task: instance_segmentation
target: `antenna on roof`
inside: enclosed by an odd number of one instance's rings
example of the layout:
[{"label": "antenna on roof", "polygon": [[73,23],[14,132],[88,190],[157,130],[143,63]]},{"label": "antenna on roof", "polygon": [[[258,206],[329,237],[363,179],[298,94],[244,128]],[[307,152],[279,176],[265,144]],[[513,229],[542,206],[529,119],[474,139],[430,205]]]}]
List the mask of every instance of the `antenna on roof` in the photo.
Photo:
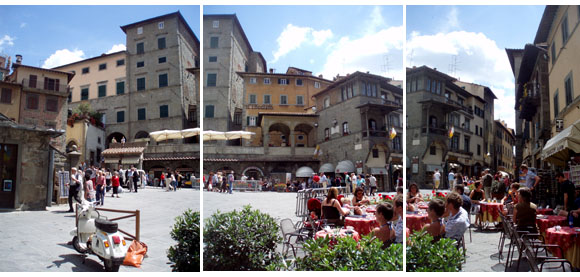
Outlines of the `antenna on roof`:
[{"label": "antenna on roof", "polygon": [[457,77],[458,65],[458,55],[453,55],[451,64],[449,64],[449,68],[448,70],[450,75],[454,77]]},{"label": "antenna on roof", "polygon": [[390,72],[390,67],[389,58],[388,54],[384,54],[386,55],[383,55],[383,60],[382,71],[384,74],[384,76],[388,76]]}]

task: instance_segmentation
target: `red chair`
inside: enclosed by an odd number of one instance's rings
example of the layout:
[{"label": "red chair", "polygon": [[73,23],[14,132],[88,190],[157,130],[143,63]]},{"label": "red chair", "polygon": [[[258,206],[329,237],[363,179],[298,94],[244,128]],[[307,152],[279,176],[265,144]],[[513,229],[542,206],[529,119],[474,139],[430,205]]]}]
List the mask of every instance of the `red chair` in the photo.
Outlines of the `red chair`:
[{"label": "red chair", "polygon": [[344,195],[339,195],[338,194],[337,199],[341,205],[342,207],[342,197],[343,199]]}]

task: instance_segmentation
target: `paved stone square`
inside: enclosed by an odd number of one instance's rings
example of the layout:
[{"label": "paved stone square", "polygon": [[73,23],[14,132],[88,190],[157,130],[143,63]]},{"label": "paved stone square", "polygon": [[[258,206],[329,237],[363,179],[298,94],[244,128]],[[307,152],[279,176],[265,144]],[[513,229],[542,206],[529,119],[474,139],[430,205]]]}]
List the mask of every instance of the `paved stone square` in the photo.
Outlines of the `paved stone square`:
[{"label": "paved stone square", "polygon": [[[83,263],[82,255],[76,252],[71,244],[72,237],[69,233],[75,226],[74,213],[67,213],[68,204],[49,207],[46,211],[21,211],[0,213],[0,271],[17,272],[25,271],[30,272],[41,271],[68,272],[105,271],[102,262],[94,255],[89,255]],[[148,245],[148,252],[140,268],[121,266],[120,272],[166,272],[171,271],[166,252],[175,242],[170,236],[170,232],[174,223],[174,218],[180,215],[189,208],[196,211],[200,209],[200,191],[190,189],[182,189],[175,192],[169,192],[156,188],[141,189],[138,193],[122,193],[119,198],[111,198],[108,192],[106,197],[104,208],[128,210],[140,210],[141,216],[141,241]],[[135,219],[123,219],[119,223],[119,228],[126,230],[130,233],[135,233]],[[122,214],[104,214],[110,217],[122,216]]]},{"label": "paved stone square", "polygon": [[257,209],[272,216],[278,221],[285,218],[291,218],[294,222],[299,219],[295,215],[297,193],[287,192],[235,192],[231,194],[204,191],[203,197],[204,207],[204,218],[207,218],[218,211],[223,212],[227,212],[235,210],[241,210],[246,205],[251,205],[252,209]]}]

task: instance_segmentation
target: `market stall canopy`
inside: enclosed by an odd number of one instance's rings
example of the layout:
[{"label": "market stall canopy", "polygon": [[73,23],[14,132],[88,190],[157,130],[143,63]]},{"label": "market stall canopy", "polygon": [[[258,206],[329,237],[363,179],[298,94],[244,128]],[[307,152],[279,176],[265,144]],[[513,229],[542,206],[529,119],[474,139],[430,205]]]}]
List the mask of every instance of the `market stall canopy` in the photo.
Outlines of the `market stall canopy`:
[{"label": "market stall canopy", "polygon": [[183,138],[182,134],[180,130],[161,130],[163,131],[159,131],[151,132],[149,135],[152,139],[158,142],[161,141],[173,139],[181,139]]},{"label": "market stall canopy", "polygon": [[308,178],[313,176],[314,172],[314,171],[312,168],[305,166],[301,167],[296,171],[296,177]]},{"label": "market stall canopy", "polygon": [[255,133],[246,131],[234,131],[226,132],[214,131],[208,130],[210,131],[204,131],[203,134],[203,140],[205,141],[218,140],[222,140],[245,139],[251,139],[254,134],[255,136]]},{"label": "market stall canopy", "polygon": [[319,173],[321,173],[334,172],[334,165],[333,165],[330,163],[326,163],[322,165],[319,170]]},{"label": "market stall canopy", "polygon": [[187,138],[196,136],[200,134],[200,128],[192,128],[188,129],[185,129],[181,131],[181,136],[182,134],[183,138]]},{"label": "market stall canopy", "polygon": [[565,129],[561,132],[549,140],[544,147],[542,151],[541,158],[546,161],[550,162],[559,166],[564,166],[569,159],[568,149],[580,154],[580,119],[572,125]]},{"label": "market stall canopy", "polygon": [[340,173],[349,172],[347,173],[355,172],[355,167],[353,163],[349,160],[343,160],[338,163],[335,169],[335,172]]}]

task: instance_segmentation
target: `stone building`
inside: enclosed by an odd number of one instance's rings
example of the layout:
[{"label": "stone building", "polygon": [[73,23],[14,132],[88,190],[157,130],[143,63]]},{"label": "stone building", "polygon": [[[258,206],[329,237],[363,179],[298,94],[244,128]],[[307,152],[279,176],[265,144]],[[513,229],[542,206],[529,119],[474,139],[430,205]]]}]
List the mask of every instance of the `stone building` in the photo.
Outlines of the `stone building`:
[{"label": "stone building", "polygon": [[493,124],[488,124],[493,118],[493,101],[495,97],[489,88],[473,84],[459,82],[454,78],[427,66],[407,68],[407,110],[416,112],[407,113],[407,142],[406,154],[410,162],[410,173],[406,178],[412,182],[416,182],[421,188],[432,188],[432,175],[437,168],[442,175],[440,188],[448,188],[448,182],[446,177],[451,169],[467,174],[479,176],[480,170],[489,165],[494,160],[489,158],[487,154],[493,146],[493,137],[488,136],[489,130],[493,130]]},{"label": "stone building", "polygon": [[[75,81],[71,101],[71,111],[81,103],[89,103],[92,109],[103,114],[102,122],[105,126],[104,146],[108,149],[113,138],[118,142],[148,142],[141,159],[137,161],[133,158],[117,159],[113,155],[105,164],[114,167],[119,167],[118,160],[125,166],[138,166],[156,176],[163,170],[179,168],[186,169],[181,172],[199,172],[199,138],[169,141],[158,143],[149,140],[149,132],[168,129],[175,130],[199,127],[198,117],[199,109],[199,74],[194,74],[199,68],[199,41],[179,11],[123,26],[121,28],[126,35],[127,50],[105,55],[62,66],[59,69],[75,72],[82,77]],[[115,147],[114,153],[121,151]],[[105,156],[110,152],[103,151]]]},{"label": "stone building", "polygon": [[495,120],[495,136],[494,143],[495,147],[494,164],[493,168],[499,171],[504,171],[513,174],[520,171],[514,171],[514,155],[513,148],[515,145],[515,134],[513,129],[507,127],[506,121]]},{"label": "stone building", "polygon": [[[244,130],[253,132],[256,134],[251,141],[246,141],[246,145],[276,147],[314,147],[316,142],[315,138],[315,128],[308,115],[304,122],[297,120],[302,114],[315,114],[314,108],[315,104],[312,96],[329,86],[333,82],[313,75],[310,71],[289,67],[286,74],[241,72],[237,73],[244,79],[244,101],[243,118],[246,119],[242,123]],[[292,128],[285,124],[273,120],[273,124],[263,126],[259,123],[269,122],[272,116],[291,116]]]},{"label": "stone building", "polygon": [[541,153],[544,146],[551,137],[550,108],[548,71],[548,58],[546,49],[531,44],[527,44],[524,49],[506,49],[507,54],[514,74],[515,82],[515,109],[516,117],[515,138],[516,154],[515,159],[516,165],[520,165],[524,163],[531,167],[538,168],[543,168],[546,166],[541,159]]},{"label": "stone building", "polygon": [[31,210],[41,210],[50,205],[55,198],[55,169],[67,168],[64,133],[66,121],[66,100],[69,94],[68,84],[75,74],[60,71],[29,66],[22,64],[22,56],[18,55],[16,61],[12,66],[12,72],[0,82],[1,93],[0,102],[1,111],[0,116],[0,156],[4,158],[0,160],[0,208]]},{"label": "stone building", "polygon": [[[314,95],[318,120],[316,127],[316,142],[322,152],[318,156],[323,171],[334,173],[354,172],[358,174],[373,174],[377,179],[379,190],[388,191],[395,191],[394,180],[402,174],[402,150],[401,139],[403,132],[401,124],[402,100],[402,89],[389,84],[390,79],[380,76],[367,73],[356,72],[344,77],[339,77],[330,86]],[[394,128],[397,134],[392,141],[389,137],[389,132]]]},{"label": "stone building", "polygon": [[251,72],[264,73],[266,69],[266,62],[261,53],[253,50],[236,15],[204,15],[203,19],[204,41],[204,83],[203,87],[204,99],[204,130],[224,131],[241,130],[243,118],[244,86],[243,77],[236,72]]}]

